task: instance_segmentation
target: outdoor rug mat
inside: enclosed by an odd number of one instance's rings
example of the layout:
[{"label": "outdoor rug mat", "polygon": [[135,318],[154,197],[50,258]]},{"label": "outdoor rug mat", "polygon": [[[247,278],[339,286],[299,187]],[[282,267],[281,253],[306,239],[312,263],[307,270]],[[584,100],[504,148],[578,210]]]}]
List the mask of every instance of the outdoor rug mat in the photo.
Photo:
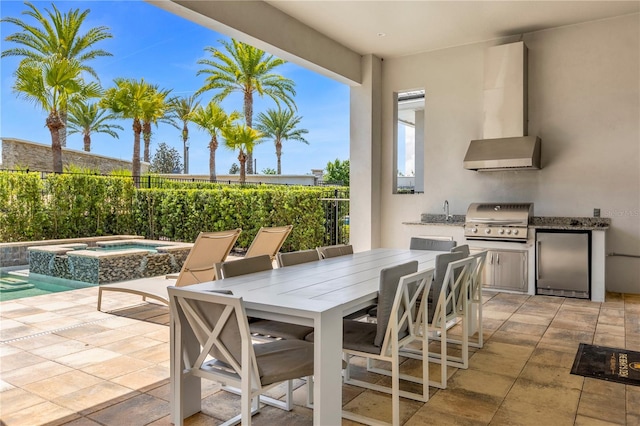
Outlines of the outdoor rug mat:
[{"label": "outdoor rug mat", "polygon": [[640,352],[626,350],[580,343],[571,371],[572,374],[631,385],[640,386]]}]

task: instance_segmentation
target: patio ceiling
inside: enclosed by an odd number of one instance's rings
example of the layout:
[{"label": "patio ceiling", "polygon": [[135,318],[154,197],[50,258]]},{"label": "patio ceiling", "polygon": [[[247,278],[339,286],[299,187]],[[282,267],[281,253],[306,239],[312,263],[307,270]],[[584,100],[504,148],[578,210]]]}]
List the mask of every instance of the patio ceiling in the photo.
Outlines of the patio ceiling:
[{"label": "patio ceiling", "polygon": [[518,35],[525,33],[640,12],[640,1],[401,1],[395,0],[367,1],[321,1],[291,0],[238,1],[166,0],[145,0],[152,4],[218,32],[250,44],[297,64],[350,85],[362,83],[361,57],[370,54],[383,58],[397,57]]},{"label": "patio ceiling", "polygon": [[266,3],[361,55],[372,54],[382,57],[396,57],[488,40],[556,27],[609,18],[640,11],[640,2],[636,1],[314,1],[268,0]]}]

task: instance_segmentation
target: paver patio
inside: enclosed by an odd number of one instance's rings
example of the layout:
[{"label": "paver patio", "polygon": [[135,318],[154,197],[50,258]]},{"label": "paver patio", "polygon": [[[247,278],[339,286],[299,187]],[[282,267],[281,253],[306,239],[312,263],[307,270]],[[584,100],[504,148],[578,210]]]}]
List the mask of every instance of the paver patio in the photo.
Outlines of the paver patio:
[{"label": "paver patio", "polygon": [[[169,384],[169,312],[166,306],[142,302],[138,296],[116,293],[104,298],[103,313],[96,310],[97,287],[0,303],[0,425],[170,425]],[[429,403],[401,400],[403,422],[408,425],[437,424],[487,425],[544,424],[640,425],[640,387],[585,378],[569,374],[579,342],[640,350],[640,295],[607,294],[607,302],[597,303],[573,299],[500,293],[485,293],[485,348],[472,352],[469,370],[453,370],[447,390],[432,389]],[[213,425],[238,413],[240,397],[220,390],[217,385],[203,381],[202,412],[186,420],[187,425]],[[342,387],[344,408],[390,421],[390,403],[386,395],[346,385]],[[312,411],[305,407],[306,387],[301,380],[294,394],[296,405],[291,413],[266,406],[252,421],[257,425],[299,425],[312,423]],[[388,381],[361,368],[355,373],[365,380]],[[282,398],[284,390],[277,387],[272,394]],[[354,424],[344,419],[343,425]]]}]

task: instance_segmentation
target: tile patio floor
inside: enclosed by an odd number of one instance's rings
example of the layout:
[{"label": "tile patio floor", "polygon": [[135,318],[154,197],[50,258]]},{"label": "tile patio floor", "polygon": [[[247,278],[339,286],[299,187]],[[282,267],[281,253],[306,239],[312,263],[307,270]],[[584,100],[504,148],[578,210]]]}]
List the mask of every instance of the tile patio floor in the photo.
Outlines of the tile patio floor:
[{"label": "tile patio floor", "polygon": [[[105,313],[96,311],[97,288],[91,288],[0,303],[0,425],[170,425],[168,307],[140,302],[140,297],[119,293],[107,293],[104,298]],[[579,342],[640,350],[640,295],[608,294],[604,303],[540,296],[485,293],[485,348],[472,352],[469,370],[453,370],[447,390],[432,390],[428,404],[401,399],[402,418],[406,425],[580,425],[640,425],[640,387],[613,383],[571,375],[570,370]],[[202,412],[186,420],[186,425],[215,425],[237,413],[239,398],[203,381]],[[345,385],[343,389],[344,408],[382,419],[391,420],[388,396]],[[306,387],[301,383],[295,394],[296,408],[290,413],[268,407],[252,419],[255,425],[303,425],[312,423],[312,411],[304,406]],[[360,369],[359,375],[368,381],[388,380]],[[342,425],[354,424],[345,420]]]}]

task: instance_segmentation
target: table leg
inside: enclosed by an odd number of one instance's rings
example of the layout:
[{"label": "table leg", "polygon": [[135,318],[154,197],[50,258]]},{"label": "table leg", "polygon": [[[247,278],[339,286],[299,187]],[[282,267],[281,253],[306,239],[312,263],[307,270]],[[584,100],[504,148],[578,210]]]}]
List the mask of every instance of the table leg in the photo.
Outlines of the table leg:
[{"label": "table leg", "polygon": [[192,330],[184,320],[183,322],[184,326],[174,319],[173,309],[171,313],[172,317],[170,324],[170,396],[171,418],[174,425],[179,426],[183,425],[183,419],[201,411],[201,385],[200,378],[190,375],[183,375],[184,364],[183,357],[184,349],[186,348],[192,360],[196,358],[200,347],[196,337]]},{"label": "table leg", "polygon": [[314,408],[313,415],[314,425],[332,426],[341,424],[342,390],[342,378],[341,374],[342,362],[342,311],[337,308],[324,312],[315,320],[314,357]]}]

